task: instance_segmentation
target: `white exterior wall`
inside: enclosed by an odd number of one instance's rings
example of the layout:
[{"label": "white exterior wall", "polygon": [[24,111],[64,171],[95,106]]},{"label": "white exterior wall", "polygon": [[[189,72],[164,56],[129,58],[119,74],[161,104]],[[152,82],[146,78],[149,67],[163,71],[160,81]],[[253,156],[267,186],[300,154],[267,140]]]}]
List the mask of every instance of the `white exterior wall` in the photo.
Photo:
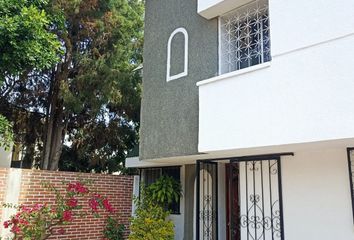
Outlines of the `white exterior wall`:
[{"label": "white exterior wall", "polygon": [[346,154],[346,149],[330,149],[310,152],[295,152],[295,157],[283,157],[282,164],[282,174],[284,213],[284,231],[286,240],[347,240],[354,239],[354,226],[351,206],[350,191],[348,169]]},{"label": "white exterior wall", "polygon": [[[345,148],[333,149],[313,150],[302,150],[295,152],[295,156],[282,157],[281,163],[282,167],[282,182],[284,226],[285,240],[347,240],[354,239],[354,227],[350,194],[350,190],[348,168],[346,152]],[[226,240],[225,211],[225,192],[219,191],[219,223],[221,223],[219,229],[219,239]],[[241,164],[240,177],[240,189],[241,213],[244,214],[245,204],[245,176]],[[219,187],[224,190],[225,177],[223,164],[219,164]],[[242,239],[247,239],[244,228]],[[274,191],[276,191],[276,178],[273,184]],[[267,199],[268,191],[264,191],[265,199]],[[266,232],[267,239],[271,239],[268,232]],[[248,186],[251,191],[253,186]]]},{"label": "white exterior wall", "polygon": [[269,0],[271,40],[271,50],[273,56],[298,49],[334,39],[354,33],[354,20],[353,16],[354,6],[354,1],[350,0],[333,1],[329,0],[311,0],[313,1],[303,0],[294,1],[288,0]]},{"label": "white exterior wall", "polygon": [[11,150],[9,151],[5,151],[3,147],[2,149],[0,146],[0,167],[6,168],[10,168],[11,164],[11,160],[12,154]]},{"label": "white exterior wall", "polygon": [[326,0],[320,1],[310,1],[270,0],[271,49],[273,57],[270,66],[250,72],[245,69],[241,70],[241,75],[229,74],[228,78],[217,77],[199,83],[199,152],[206,152],[267,146],[350,138],[354,136],[354,113],[353,109],[354,103],[354,79],[354,19],[352,15],[354,11],[354,0],[344,0],[339,3],[334,1]]},{"label": "white exterior wall", "polygon": [[243,5],[253,1],[254,0],[198,0],[198,13],[202,16],[208,19],[210,19],[216,17],[221,14],[227,12],[232,9]]}]

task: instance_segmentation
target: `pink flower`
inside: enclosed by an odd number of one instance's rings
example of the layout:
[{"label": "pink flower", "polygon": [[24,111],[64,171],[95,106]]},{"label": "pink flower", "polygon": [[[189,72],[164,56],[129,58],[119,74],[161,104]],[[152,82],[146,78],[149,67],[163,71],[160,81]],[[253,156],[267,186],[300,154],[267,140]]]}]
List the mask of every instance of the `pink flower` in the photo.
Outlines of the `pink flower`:
[{"label": "pink flower", "polygon": [[107,198],[105,198],[102,203],[104,207],[107,211],[111,213],[114,212],[114,209]]},{"label": "pink flower", "polygon": [[12,223],[8,220],[9,221],[5,221],[4,224],[3,222],[4,228],[8,228],[11,224]]},{"label": "pink flower", "polygon": [[11,230],[11,232],[15,233],[16,234],[20,233],[20,228],[16,225],[14,225]]},{"label": "pink flower", "polygon": [[70,198],[66,203],[67,206],[71,208],[74,208],[78,206],[78,200],[74,198]]},{"label": "pink flower", "polygon": [[66,209],[63,213],[63,218],[62,216],[63,221],[68,222],[72,221],[73,220],[73,216],[71,211],[67,210]]},{"label": "pink flower", "polygon": [[45,205],[46,204],[35,204],[34,208],[32,209],[35,211],[41,210]]},{"label": "pink flower", "polygon": [[80,193],[84,194],[89,192],[87,188],[81,183],[80,182],[76,182],[74,183],[69,183],[67,187],[67,191],[76,193]]},{"label": "pink flower", "polygon": [[11,219],[13,220],[11,220],[14,225],[18,224],[19,223],[19,219],[17,218],[18,216],[15,217]]},{"label": "pink flower", "polygon": [[27,226],[29,225],[29,222],[28,221],[24,219],[20,219],[19,222],[21,224]]},{"label": "pink flower", "polygon": [[89,205],[92,210],[92,211],[97,212],[98,210],[99,202],[95,199],[93,198],[89,200]]},{"label": "pink flower", "polygon": [[23,212],[27,213],[31,213],[32,212],[32,208],[31,208],[27,206],[21,206],[21,208],[20,208]]}]

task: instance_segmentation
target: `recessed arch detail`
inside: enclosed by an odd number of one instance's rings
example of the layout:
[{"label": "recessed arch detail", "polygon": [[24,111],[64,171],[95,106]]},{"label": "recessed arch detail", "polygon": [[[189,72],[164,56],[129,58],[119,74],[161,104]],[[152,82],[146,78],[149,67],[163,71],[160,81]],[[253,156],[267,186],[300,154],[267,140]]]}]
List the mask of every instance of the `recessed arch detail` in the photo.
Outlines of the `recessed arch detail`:
[{"label": "recessed arch detail", "polygon": [[[167,51],[167,68],[166,81],[169,81],[177,79],[188,75],[188,50],[189,40],[188,33],[186,29],[182,27],[175,29],[171,34],[168,40]],[[183,72],[176,74],[171,76],[170,72],[171,70],[171,47],[172,41],[175,35],[177,34],[180,33],[184,35],[184,65]]]}]

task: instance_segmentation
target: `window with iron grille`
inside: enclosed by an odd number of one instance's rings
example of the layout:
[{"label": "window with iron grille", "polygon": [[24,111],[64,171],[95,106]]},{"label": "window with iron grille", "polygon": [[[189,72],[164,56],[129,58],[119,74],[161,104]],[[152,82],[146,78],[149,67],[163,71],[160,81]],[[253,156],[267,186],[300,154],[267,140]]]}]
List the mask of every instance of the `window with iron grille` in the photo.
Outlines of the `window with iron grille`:
[{"label": "window with iron grille", "polygon": [[[151,168],[140,169],[140,180],[145,186],[149,186],[151,184],[155,182],[163,175],[169,176],[173,178],[177,181],[180,182],[180,166],[175,167],[175,166],[171,167]],[[168,211],[169,210],[171,214],[180,214],[180,200],[172,202],[168,207]]]},{"label": "window with iron grille", "polygon": [[220,51],[219,55],[220,59],[220,74],[222,74],[238,70],[266,62],[271,61],[270,44],[268,2],[263,0],[258,0],[256,1],[236,9],[231,12],[226,14],[220,18]]}]

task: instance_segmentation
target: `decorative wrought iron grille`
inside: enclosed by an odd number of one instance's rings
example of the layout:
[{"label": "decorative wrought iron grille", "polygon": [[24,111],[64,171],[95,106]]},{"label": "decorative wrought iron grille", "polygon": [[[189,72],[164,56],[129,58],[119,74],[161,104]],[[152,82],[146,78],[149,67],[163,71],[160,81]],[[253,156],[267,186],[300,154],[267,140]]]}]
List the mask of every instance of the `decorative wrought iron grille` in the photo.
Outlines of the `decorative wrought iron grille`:
[{"label": "decorative wrought iron grille", "polygon": [[283,228],[282,205],[280,158],[267,160],[254,160],[241,162],[232,160],[230,169],[230,176],[238,176],[238,186],[234,186],[235,181],[230,181],[230,197],[232,198],[236,195],[233,192],[234,189],[238,189],[238,206],[233,206],[234,200],[230,199],[231,218],[230,239],[233,240],[284,240]]},{"label": "decorative wrought iron grille", "polygon": [[268,6],[268,2],[263,0],[258,0],[237,9],[225,15],[220,18],[220,51],[219,55],[220,59],[220,70],[221,74],[237,70],[266,62],[271,60],[270,47],[269,21]]},{"label": "decorative wrought iron grille", "polygon": [[353,221],[354,224],[354,148],[349,148],[347,149],[348,161],[349,176],[350,184],[351,195],[352,203]]},{"label": "decorative wrought iron grille", "polygon": [[[227,214],[226,218],[228,235],[226,240],[284,240],[283,209],[281,173],[281,156],[293,155],[293,153],[281,153],[277,154],[250,156],[197,161],[197,189],[196,212],[196,239],[201,240],[218,240],[218,174],[217,161],[229,162],[226,165],[226,210]],[[225,179],[219,179],[219,181],[225,181]]]},{"label": "decorative wrought iron grille", "polygon": [[197,224],[196,239],[201,240],[217,240],[218,236],[217,211],[217,197],[217,163],[211,162],[202,162],[198,161],[197,164],[197,196],[199,196],[197,204]]}]

